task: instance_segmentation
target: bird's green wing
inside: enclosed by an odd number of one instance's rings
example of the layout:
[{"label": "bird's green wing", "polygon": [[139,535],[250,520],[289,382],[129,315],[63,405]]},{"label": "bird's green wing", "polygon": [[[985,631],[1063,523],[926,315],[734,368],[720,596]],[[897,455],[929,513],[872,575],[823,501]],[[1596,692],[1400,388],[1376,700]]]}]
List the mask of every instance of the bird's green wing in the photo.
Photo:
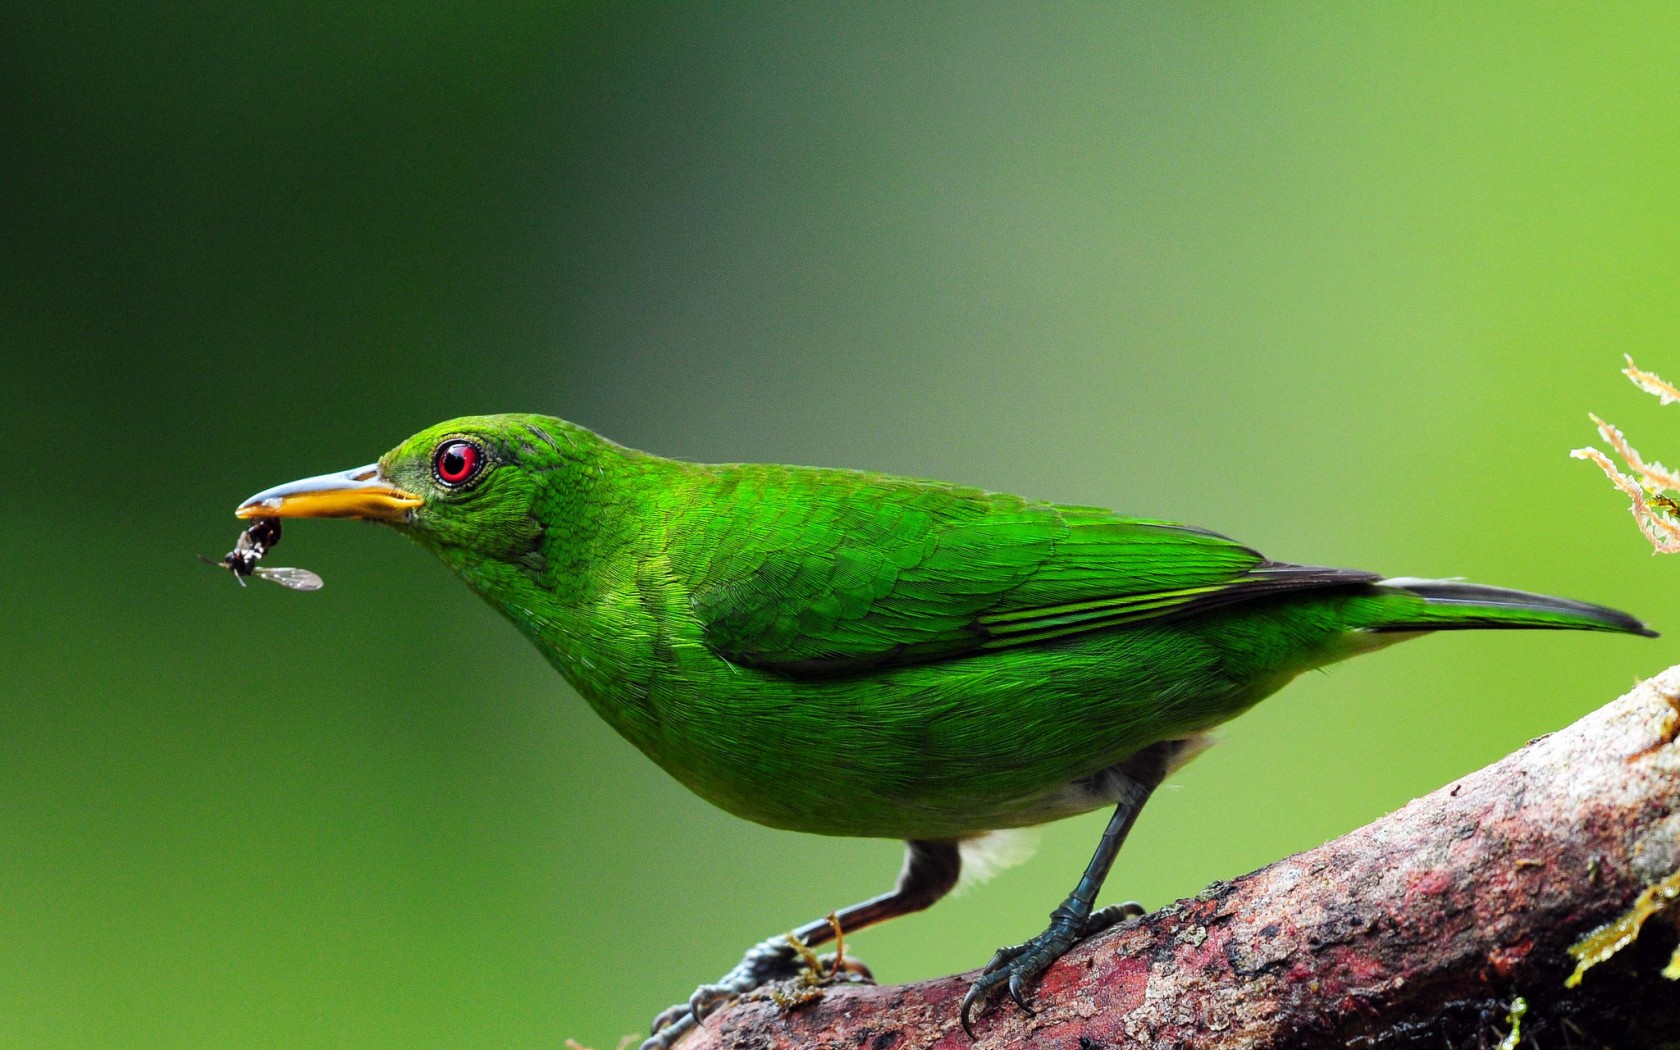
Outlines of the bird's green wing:
[{"label": "bird's green wing", "polygon": [[691,605],[711,649],[732,662],[801,674],[835,674],[1035,644],[1189,613],[1285,591],[1360,584],[1377,578],[1373,574],[1276,564],[1222,535],[1167,522],[1122,517],[1105,510],[1038,503],[973,489],[849,472],[742,467],[725,476],[702,521],[675,523],[674,546],[689,552]]}]

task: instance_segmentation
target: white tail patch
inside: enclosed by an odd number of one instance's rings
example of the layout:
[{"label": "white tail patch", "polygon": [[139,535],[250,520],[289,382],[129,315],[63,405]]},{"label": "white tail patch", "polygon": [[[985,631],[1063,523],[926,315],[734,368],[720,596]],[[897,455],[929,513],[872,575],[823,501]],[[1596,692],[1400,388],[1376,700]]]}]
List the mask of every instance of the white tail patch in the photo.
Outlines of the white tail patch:
[{"label": "white tail patch", "polygon": [[956,893],[987,881],[1001,871],[1025,862],[1037,848],[1039,836],[1035,828],[1021,828],[988,832],[978,836],[960,841],[958,845],[962,866]]}]

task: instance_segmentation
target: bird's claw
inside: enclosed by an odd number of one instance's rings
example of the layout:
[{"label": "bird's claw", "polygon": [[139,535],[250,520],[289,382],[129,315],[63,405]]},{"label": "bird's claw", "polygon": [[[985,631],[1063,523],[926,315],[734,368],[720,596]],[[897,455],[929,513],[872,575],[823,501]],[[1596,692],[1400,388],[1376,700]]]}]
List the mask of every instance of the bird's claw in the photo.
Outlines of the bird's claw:
[{"label": "bird's claw", "polygon": [[1090,937],[1124,921],[1143,916],[1147,912],[1138,901],[1126,901],[1096,910],[1085,922],[1080,934],[1081,939]]},{"label": "bird's claw", "polygon": [[668,1050],[676,1041],[724,1004],[773,981],[786,979],[798,975],[810,950],[786,935],[779,935],[755,945],[746,952],[740,963],[715,983],[699,985],[687,1002],[673,1005],[656,1016],[651,1025],[652,1035],[641,1044],[640,1050]]},{"label": "bird's claw", "polygon": [[685,1003],[668,1008],[658,1015],[653,1022],[652,1035],[641,1043],[639,1050],[668,1050],[683,1035],[697,1026],[697,1022]]},{"label": "bird's claw", "polygon": [[697,1023],[702,1022],[722,1004],[750,990],[752,987],[739,987],[741,982],[727,978],[717,983],[699,986],[691,996],[687,1004],[686,1014]]},{"label": "bird's claw", "polygon": [[972,1010],[997,986],[1007,984],[1007,992],[1019,1008],[1029,1015],[1036,1013],[1024,999],[1025,982],[1041,973],[1077,941],[1077,933],[1071,926],[1054,924],[1043,933],[1023,944],[1001,947],[986,965],[965,996],[961,1006],[960,1019],[963,1028],[972,1041],[977,1038],[972,1026]]},{"label": "bird's claw", "polygon": [[1049,926],[1043,933],[1021,944],[1001,947],[987,963],[964,997],[960,1013],[961,1026],[971,1039],[977,1039],[971,1023],[971,1011],[996,987],[1006,984],[1009,996],[1022,1011],[1031,1016],[1037,1013],[1025,998],[1026,984],[1043,972],[1080,940],[1128,919],[1144,915],[1144,909],[1136,902],[1129,901],[1122,904],[1109,906],[1092,913],[1082,921],[1058,908]]}]

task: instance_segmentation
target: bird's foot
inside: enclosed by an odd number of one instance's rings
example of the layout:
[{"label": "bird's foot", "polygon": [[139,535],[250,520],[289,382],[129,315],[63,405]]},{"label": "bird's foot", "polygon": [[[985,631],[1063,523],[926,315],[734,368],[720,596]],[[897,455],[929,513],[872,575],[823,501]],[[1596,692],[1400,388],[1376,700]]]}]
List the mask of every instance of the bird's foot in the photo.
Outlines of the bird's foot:
[{"label": "bird's foot", "polygon": [[678,1038],[695,1027],[719,1006],[773,981],[789,979],[798,975],[803,958],[801,949],[810,950],[788,935],[779,935],[752,946],[736,966],[716,982],[699,985],[686,1002],[675,1004],[658,1014],[652,1022],[650,1038],[642,1043],[640,1050],[668,1050]]},{"label": "bird's foot", "polygon": [[1091,936],[1125,920],[1143,915],[1145,910],[1136,902],[1128,902],[1103,908],[1082,917],[1064,905],[1052,913],[1050,925],[1044,932],[1021,944],[1000,948],[982,970],[963,1000],[960,1017],[963,1028],[972,1040],[976,1038],[971,1023],[971,1011],[993,989],[1006,983],[1009,995],[1020,1009],[1030,1015],[1035,1013],[1023,995],[1027,983],[1042,973],[1081,939]]},{"label": "bird's foot", "polygon": [[740,963],[715,983],[700,985],[685,1003],[676,1004],[661,1012],[652,1022],[652,1035],[641,1044],[640,1050],[668,1050],[676,1041],[725,1004],[773,983],[793,981],[798,982],[786,991],[772,989],[768,992],[781,1008],[791,1009],[820,997],[823,988],[836,983],[874,983],[871,973],[862,962],[844,956],[843,941],[838,943],[836,952],[819,956],[798,937],[786,934],[773,937],[748,949]]}]

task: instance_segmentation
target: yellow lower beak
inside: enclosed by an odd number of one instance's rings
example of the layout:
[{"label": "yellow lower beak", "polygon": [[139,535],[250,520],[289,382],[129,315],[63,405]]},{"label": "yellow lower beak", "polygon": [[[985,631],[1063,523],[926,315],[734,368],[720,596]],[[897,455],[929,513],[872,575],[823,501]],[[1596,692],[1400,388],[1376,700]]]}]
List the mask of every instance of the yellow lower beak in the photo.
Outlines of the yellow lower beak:
[{"label": "yellow lower beak", "polygon": [[242,518],[277,517],[356,518],[389,522],[404,522],[412,509],[422,505],[422,498],[391,484],[382,474],[377,463],[352,470],[308,478],[273,487],[250,497],[235,510],[236,516]]}]

